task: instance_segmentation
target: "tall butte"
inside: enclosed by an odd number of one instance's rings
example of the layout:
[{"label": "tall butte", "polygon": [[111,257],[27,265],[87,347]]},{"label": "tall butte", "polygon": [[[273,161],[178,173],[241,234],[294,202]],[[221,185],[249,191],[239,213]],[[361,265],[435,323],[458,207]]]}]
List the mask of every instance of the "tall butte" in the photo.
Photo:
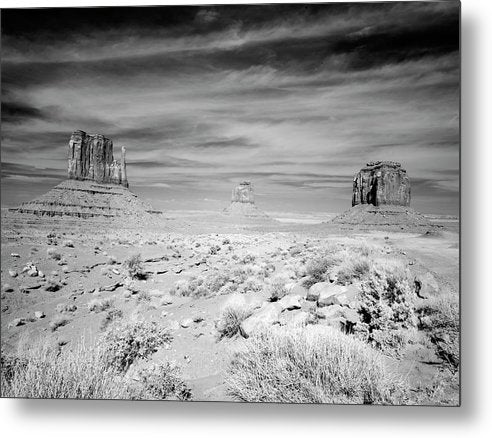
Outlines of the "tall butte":
[{"label": "tall butte", "polygon": [[392,161],[371,161],[354,176],[352,195],[352,208],[333,219],[335,223],[363,226],[392,225],[398,226],[403,229],[414,226],[428,226],[429,222],[423,215],[410,208],[411,194],[410,180],[405,169],[402,168],[400,163]]},{"label": "tall butte", "polygon": [[124,147],[121,148],[121,161],[115,160],[113,156],[113,141],[101,134],[89,134],[78,129],[71,135],[68,146],[68,179],[64,181],[43,195],[16,208],[9,210],[15,213],[19,213],[40,216],[68,218],[95,218],[101,220],[121,218],[127,223],[148,223],[153,213],[158,213],[129,190],[126,168],[126,152]]}]

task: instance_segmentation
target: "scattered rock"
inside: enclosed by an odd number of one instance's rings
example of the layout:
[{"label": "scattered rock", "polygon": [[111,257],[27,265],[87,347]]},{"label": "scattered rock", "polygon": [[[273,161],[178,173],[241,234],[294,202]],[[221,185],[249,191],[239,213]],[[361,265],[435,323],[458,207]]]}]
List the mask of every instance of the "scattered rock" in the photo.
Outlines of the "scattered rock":
[{"label": "scattered rock", "polygon": [[35,311],[34,314],[35,318],[40,319],[44,318],[45,317],[45,313],[41,311]]},{"label": "scattered rock", "polygon": [[163,295],[160,300],[160,304],[164,306],[173,304],[174,300],[174,299],[171,295],[167,294],[165,295]]},{"label": "scattered rock", "polygon": [[8,328],[20,326],[25,324],[25,319],[21,318],[15,318],[15,319],[11,321],[8,325]]},{"label": "scattered rock", "polygon": [[309,301],[317,301],[320,295],[321,290],[322,290],[332,284],[328,282],[320,282],[314,284],[310,287],[306,296],[306,300]]},{"label": "scattered rock", "polygon": [[301,302],[300,304],[301,297],[298,295],[287,295],[280,300],[279,303],[283,311],[284,310],[289,310],[289,311],[302,308],[301,307]]},{"label": "scattered rock", "polygon": [[17,272],[13,270],[9,270],[8,272],[10,276],[14,278],[18,276],[18,273]]},{"label": "scattered rock", "polygon": [[266,328],[278,323],[279,323],[279,319],[280,313],[282,309],[278,301],[273,303],[264,303],[262,307],[258,311],[242,322],[241,327],[241,331],[244,337],[249,337],[255,332],[262,329],[262,328]]},{"label": "scattered rock", "polygon": [[2,287],[2,291],[5,292],[14,292],[14,288],[9,284],[7,283]]},{"label": "scattered rock", "polygon": [[20,255],[17,253],[11,253],[11,257],[16,258],[20,258]]},{"label": "scattered rock", "polygon": [[180,324],[180,325],[182,328],[186,328],[190,327],[193,323],[193,320],[191,318],[187,318],[183,320],[182,320]]},{"label": "scattered rock", "polygon": [[439,293],[439,286],[437,281],[430,271],[426,273],[415,277],[414,281],[415,287],[415,291],[418,297],[425,299],[435,296]]},{"label": "scattered rock", "polygon": [[327,283],[330,285],[320,290],[320,294],[317,303],[318,307],[329,306],[335,304],[340,304],[339,299],[338,301],[337,295],[345,293],[347,291],[347,287],[330,283]]}]

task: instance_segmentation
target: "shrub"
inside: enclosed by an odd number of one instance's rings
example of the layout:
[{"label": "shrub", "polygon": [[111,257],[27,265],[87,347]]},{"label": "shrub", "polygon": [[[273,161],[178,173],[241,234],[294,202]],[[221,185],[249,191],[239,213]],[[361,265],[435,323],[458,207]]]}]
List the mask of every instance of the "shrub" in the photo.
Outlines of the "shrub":
[{"label": "shrub", "polygon": [[327,272],[329,269],[335,265],[336,261],[334,258],[326,256],[328,257],[319,257],[314,259],[310,261],[306,264],[306,274],[308,277],[304,282],[304,286],[307,288],[311,287],[314,284],[320,282],[325,281]]},{"label": "shrub", "polygon": [[140,254],[137,254],[130,257],[123,262],[123,267],[126,271],[128,276],[132,279],[145,279],[146,275],[143,269],[143,265]]},{"label": "shrub", "polygon": [[269,301],[273,302],[277,301],[281,299],[287,295],[286,281],[283,277],[277,277],[273,279],[268,287],[269,295]]},{"label": "shrub", "polygon": [[50,321],[49,326],[51,330],[51,331],[55,331],[60,327],[64,326],[70,323],[71,319],[61,315],[57,316],[56,316]]},{"label": "shrub", "polygon": [[104,348],[105,352],[104,359],[106,366],[111,367],[121,372],[126,371],[131,364],[138,358],[145,359],[155,352],[159,346],[171,342],[172,338],[169,332],[162,328],[157,326],[155,322],[150,323],[148,322],[139,321],[131,323],[112,325],[99,342]]},{"label": "shrub", "polygon": [[157,364],[154,364],[140,371],[139,376],[149,398],[161,400],[165,399],[174,398],[178,400],[191,400],[192,397],[190,389],[182,379],[179,373],[179,368],[168,363],[161,363]]},{"label": "shrub", "polygon": [[47,251],[47,255],[54,260],[58,260],[57,261],[61,260],[62,256],[60,252],[59,252],[54,248],[48,248]]},{"label": "shrub", "polygon": [[419,327],[428,333],[431,341],[435,346],[437,354],[454,370],[458,369],[460,360],[459,341],[459,304],[457,296],[453,294],[437,297],[433,297],[425,301],[417,310],[419,317]]},{"label": "shrub", "polygon": [[228,393],[238,400],[252,402],[304,403],[397,404],[404,403],[407,392],[407,385],[401,378],[391,373],[385,368],[381,354],[355,338],[328,327],[316,326],[308,326],[304,328],[294,327],[271,328],[267,331],[260,332],[247,340],[244,348],[234,355],[229,367],[226,382]]},{"label": "shrub", "polygon": [[106,312],[105,313],[104,318],[101,323],[101,330],[105,330],[109,324],[110,324],[118,319],[122,318],[123,314],[123,312],[119,309],[118,309],[112,308],[114,309],[110,309]]},{"label": "shrub", "polygon": [[113,304],[113,298],[106,298],[102,299],[94,299],[90,301],[87,305],[90,312],[94,312],[93,311],[97,313],[106,310],[112,306]]},{"label": "shrub", "polygon": [[380,349],[391,354],[397,354],[406,343],[411,335],[408,329],[415,329],[417,320],[414,310],[414,292],[408,270],[401,265],[394,264],[376,265],[372,267],[367,280],[361,284],[361,292],[359,296],[359,304],[358,311],[361,316],[362,329],[365,330],[365,339]]},{"label": "shrub", "polygon": [[337,275],[337,283],[344,284],[351,283],[355,280],[363,280],[369,273],[371,268],[371,264],[366,257],[362,257],[357,259],[350,258],[346,258],[338,270]]},{"label": "shrub", "polygon": [[241,323],[253,313],[242,295],[233,295],[225,303],[219,318],[217,325],[217,329],[219,333],[219,339],[226,337],[232,337],[239,333],[241,329]]},{"label": "shrub", "polygon": [[179,375],[179,369],[168,364],[155,366],[141,371],[141,381],[137,382],[126,379],[115,373],[113,368],[107,368],[105,361],[105,349],[103,345],[88,348],[81,344],[70,350],[61,350],[41,344],[14,354],[5,355],[2,351],[1,366],[1,397],[49,398],[102,399],[157,399],[176,398],[182,400],[191,400],[191,392]]}]

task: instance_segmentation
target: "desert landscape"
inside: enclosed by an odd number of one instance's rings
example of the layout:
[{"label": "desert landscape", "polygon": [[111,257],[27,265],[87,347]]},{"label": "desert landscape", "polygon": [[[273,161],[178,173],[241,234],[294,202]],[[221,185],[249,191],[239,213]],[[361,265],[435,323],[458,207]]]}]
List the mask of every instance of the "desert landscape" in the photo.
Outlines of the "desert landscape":
[{"label": "desert landscape", "polygon": [[[453,4],[403,5],[271,6],[160,8],[59,10],[54,28],[48,10],[2,14],[2,171],[1,256],[1,397],[453,406],[460,405],[460,229],[459,206],[459,73],[457,9]],[[27,17],[37,25],[31,29],[24,25]]]},{"label": "desert landscape", "polygon": [[[9,397],[81,397],[317,403],[457,404],[459,384],[459,239],[457,218],[428,218],[410,209],[410,181],[399,163],[371,162],[354,177],[353,208],[325,223],[280,222],[256,207],[252,183],[244,182],[234,188],[230,205],[223,212],[167,217],[139,200],[123,183],[108,182],[104,171],[113,163],[112,141],[89,136],[87,141],[80,140],[80,130],[71,136],[67,179],[45,195],[2,214],[2,391]],[[98,161],[97,157],[108,155],[110,161]],[[96,154],[97,147],[108,153]]]}]

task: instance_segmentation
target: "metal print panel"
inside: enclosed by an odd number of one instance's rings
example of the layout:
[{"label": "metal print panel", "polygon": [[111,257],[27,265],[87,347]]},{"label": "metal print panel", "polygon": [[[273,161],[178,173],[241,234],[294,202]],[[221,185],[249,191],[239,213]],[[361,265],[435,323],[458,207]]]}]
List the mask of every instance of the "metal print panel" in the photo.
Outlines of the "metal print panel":
[{"label": "metal print panel", "polygon": [[455,406],[460,404],[460,347],[459,280],[460,101],[459,6],[457,2],[378,2],[366,3],[17,9],[2,10],[1,277],[1,397]]}]

